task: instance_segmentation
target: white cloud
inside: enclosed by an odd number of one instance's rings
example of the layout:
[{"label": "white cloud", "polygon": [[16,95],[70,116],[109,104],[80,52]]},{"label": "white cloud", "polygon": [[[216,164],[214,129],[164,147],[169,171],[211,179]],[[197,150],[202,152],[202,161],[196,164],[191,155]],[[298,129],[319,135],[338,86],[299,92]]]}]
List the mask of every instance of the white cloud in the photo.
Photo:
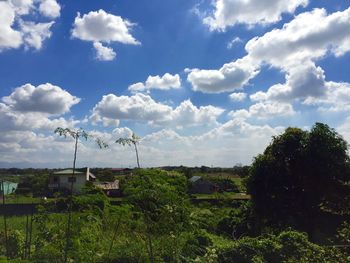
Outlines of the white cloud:
[{"label": "white cloud", "polygon": [[25,15],[29,13],[30,13],[30,11],[34,9],[34,1],[32,0],[12,0],[8,1],[12,6],[14,9],[16,13],[16,14],[21,15]]},{"label": "white cloud", "polygon": [[59,4],[58,4],[56,0],[41,0],[40,7],[39,5],[39,10],[43,15],[48,17],[51,18],[56,18],[60,16],[60,12],[61,8]]},{"label": "white cloud", "polygon": [[350,84],[346,83],[326,82],[325,85],[325,92],[322,96],[316,97],[309,97],[303,101],[304,104],[309,105],[317,105],[319,111],[333,112],[350,111]]},{"label": "white cloud", "polygon": [[234,45],[238,43],[240,43],[243,41],[238,37],[233,38],[231,41],[230,40],[227,44],[227,49],[229,49],[233,48]]},{"label": "white cloud", "polygon": [[190,100],[183,101],[180,105],[175,108],[173,108],[167,105],[154,101],[150,96],[139,93],[132,96],[118,96],[111,94],[103,96],[102,100],[93,108],[91,118],[93,122],[101,122],[105,125],[119,125],[119,120],[133,120],[142,123],[146,123],[157,126],[168,126],[180,128],[186,126],[207,125],[216,124],[216,118],[223,113],[224,110],[211,106],[204,106],[198,107],[194,106]]},{"label": "white cloud", "polygon": [[149,76],[146,81],[145,83],[140,82],[133,84],[129,86],[128,90],[132,92],[139,92],[148,91],[152,89],[158,89],[162,90],[177,89],[181,87],[181,80],[179,75],[178,74],[172,75],[168,73],[166,73],[162,76],[157,75],[155,76]]},{"label": "white cloud", "polygon": [[237,92],[239,93],[233,93],[229,95],[229,97],[232,101],[239,102],[240,102],[246,99],[247,95],[248,94],[241,92]]},{"label": "white cloud", "polygon": [[98,60],[105,61],[110,61],[115,59],[116,55],[112,48],[107,47],[103,46],[100,42],[94,42],[93,45],[96,51],[96,57]]},{"label": "white cloud", "polygon": [[38,23],[36,24],[32,22],[23,22],[23,20],[20,24],[21,31],[23,35],[23,43],[24,41],[26,47],[32,47],[37,50],[41,49],[42,48],[42,44],[44,40],[51,37],[51,33],[50,29],[54,22],[42,23]]},{"label": "white cloud", "polygon": [[98,42],[119,42],[125,44],[129,44],[136,45],[141,44],[130,33],[131,28],[135,25],[127,20],[123,19],[122,17],[107,13],[101,9],[97,11],[92,11],[87,14],[85,14],[81,17],[79,13],[75,19],[74,24],[72,31],[72,36],[79,39],[87,41]]},{"label": "white cloud", "polygon": [[[108,58],[111,58],[114,51],[109,47],[104,47],[101,43],[106,43],[117,42],[125,44],[136,45],[142,44],[132,36],[130,31],[135,24],[119,16],[114,15],[108,13],[101,9],[97,11],[90,11],[89,13],[82,16],[78,13],[75,19],[73,26],[72,33],[72,37],[82,40],[86,41],[90,41],[96,43],[100,43],[99,50],[103,49],[104,54],[108,51]],[[98,49],[95,47],[96,51]]]},{"label": "white cloud", "polygon": [[[194,166],[209,165],[231,167],[237,163],[249,164],[255,155],[263,151],[273,136],[281,132],[283,128],[277,127],[251,125],[243,120],[232,120],[204,134],[196,136],[183,136],[171,129],[165,129],[144,136],[139,145],[139,154],[142,167],[169,165],[185,165]],[[10,166],[15,163],[27,167],[66,167],[71,165],[71,158],[73,142],[53,135],[44,135],[38,132],[26,131],[0,132],[0,162],[2,166]],[[131,131],[128,127],[115,129],[112,133],[90,132],[104,138],[109,143],[110,149],[100,150],[93,143],[79,143],[79,151],[78,166],[127,167],[136,165],[134,150],[128,147],[122,147],[114,142],[117,138],[129,136]]]},{"label": "white cloud", "polygon": [[237,163],[242,163],[247,164],[251,162],[254,156],[263,151],[270,141],[272,136],[279,134],[284,129],[281,127],[274,128],[267,125],[262,126],[252,125],[243,120],[235,119],[223,124],[215,128],[204,134],[196,136],[183,136],[170,129],[165,129],[148,135],[144,137],[140,145],[140,154],[143,164],[151,166],[172,165],[178,165],[199,166],[203,165],[212,166],[210,165],[218,166],[231,167]]},{"label": "white cloud", "polygon": [[346,141],[347,139],[347,142],[350,142],[350,117],[347,117],[343,123],[336,128],[337,132],[338,132],[343,136]]},{"label": "white cloud", "polygon": [[211,30],[219,30],[224,31],[228,27],[237,24],[246,24],[250,25],[259,24],[269,24],[277,22],[281,19],[282,13],[294,13],[297,7],[301,6],[305,7],[308,3],[308,0],[237,0],[219,0],[214,3],[215,11],[209,16],[204,18],[203,22],[208,25]]},{"label": "white cloud", "polygon": [[0,2],[0,51],[4,49],[13,48],[18,48],[22,43],[22,37],[20,32],[16,30],[15,31],[12,27],[15,21],[15,11],[13,7],[7,2]]},{"label": "white cloud", "polygon": [[[237,163],[249,163],[255,155],[263,150],[269,142],[271,137],[282,130],[278,127],[252,125],[243,120],[235,119],[220,125],[216,123],[216,117],[222,114],[223,110],[212,106],[196,107],[188,100],[173,108],[154,101],[151,97],[141,94],[137,94],[131,97],[110,95],[105,96],[99,104],[95,106],[94,113],[110,114],[108,119],[118,117],[122,119],[129,118],[137,121],[142,118],[159,125],[168,125],[168,128],[143,136],[139,146],[141,166],[182,165],[206,165],[231,166]],[[49,84],[40,85],[36,88],[28,84],[19,88],[0,102],[0,162],[1,166],[48,167],[65,167],[70,166],[73,143],[72,139],[65,139],[53,134],[53,130],[58,126],[74,128],[82,122],[55,116],[57,114],[64,114],[68,109],[61,105],[71,105],[71,100],[62,99],[62,97],[69,97],[62,89],[52,88],[46,89]],[[106,167],[135,166],[135,158],[133,150],[128,147],[122,147],[114,143],[117,138],[130,136],[133,132],[127,127],[114,128],[111,133],[95,131],[89,133],[103,138],[111,147],[106,150],[99,150],[94,143],[79,143],[79,151],[78,166],[102,166]],[[194,136],[181,135],[173,130],[176,126],[205,124],[215,122],[217,127],[205,133]],[[46,100],[55,105],[54,109],[48,106]]]},{"label": "white cloud", "polygon": [[[249,40],[245,47],[248,55],[236,61],[226,64],[220,70],[196,70],[189,73],[188,78],[194,90],[219,91],[227,90],[229,86],[240,88],[247,84],[250,79],[254,78],[262,65],[269,65],[282,71],[286,77],[286,82],[273,85],[266,91],[259,91],[249,97],[253,100],[258,101],[289,103],[299,101],[308,105],[319,105],[321,110],[332,110],[337,111],[341,109],[333,98],[347,90],[348,83],[337,83],[326,81],[324,69],[316,65],[317,61],[328,55],[341,56],[350,50],[350,8],[345,10],[328,14],[325,9],[316,9],[298,15],[279,29],[274,29],[259,37]],[[240,60],[247,62],[242,64],[247,68],[241,78],[230,74],[223,74],[223,68],[227,65],[234,65]]]},{"label": "white cloud", "polygon": [[186,72],[189,72],[187,79],[191,84],[194,91],[200,91],[204,93],[218,93],[227,92],[239,89],[248,84],[249,80],[253,78],[259,72],[257,68],[248,57],[247,58],[239,59],[233,62],[225,64],[218,70],[206,70],[196,69],[186,70]]},{"label": "white cloud", "polygon": [[[41,49],[44,41],[51,37],[51,27],[54,23],[54,21],[37,23],[36,21],[25,20],[27,19],[26,15],[34,13],[36,20],[40,20],[40,15],[36,15],[38,11],[42,13],[41,8],[42,5],[47,2],[52,2],[56,3],[56,7],[61,8],[60,7],[55,0],[44,0],[44,2],[29,0],[9,0],[7,1],[0,1],[0,52],[7,49],[18,48],[24,45],[26,49],[31,47],[37,50]],[[60,15],[58,10],[54,15],[43,14],[48,16],[52,19],[56,18]]]},{"label": "white cloud", "polygon": [[72,106],[79,103],[80,99],[72,95],[68,92],[60,88],[49,83],[45,83],[47,84],[42,84],[36,87],[30,84],[26,84],[22,86],[17,88],[8,96],[2,98],[3,102],[14,111],[25,112],[38,112],[51,115],[58,115],[63,114],[69,111]]},{"label": "white cloud", "polygon": [[267,119],[277,117],[293,116],[297,113],[294,110],[292,105],[288,103],[272,102],[260,102],[250,106],[248,110],[242,109],[235,111],[231,111],[229,114],[230,117],[241,119],[253,118],[262,119]]},{"label": "white cloud", "polygon": [[250,98],[255,101],[264,100],[290,101],[294,99],[305,99],[309,97],[319,97],[325,94],[326,90],[325,86],[326,84],[324,72],[320,67],[316,67],[312,62],[307,63],[289,68],[286,74],[286,82],[283,84],[276,84],[269,88],[266,93],[261,92],[261,91],[251,95]]},{"label": "white cloud", "polygon": [[246,50],[251,58],[255,61],[268,63],[276,67],[284,69],[297,64],[301,64],[305,61],[315,60],[321,58],[326,55],[327,51],[330,51],[337,56],[344,54],[350,50],[350,8],[345,10],[333,13],[328,15],[325,9],[315,9],[311,12],[307,12],[297,15],[291,22],[287,23],[280,29],[275,29],[267,33],[262,36],[251,39],[246,45]]}]

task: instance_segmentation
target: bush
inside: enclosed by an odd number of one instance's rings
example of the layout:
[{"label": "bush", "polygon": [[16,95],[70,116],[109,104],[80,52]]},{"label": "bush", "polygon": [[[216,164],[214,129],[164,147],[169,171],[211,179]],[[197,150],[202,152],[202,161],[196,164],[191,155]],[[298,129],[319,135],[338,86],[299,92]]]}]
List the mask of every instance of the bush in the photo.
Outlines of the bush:
[{"label": "bush", "polygon": [[246,237],[239,240],[230,248],[220,252],[218,259],[220,263],[232,262],[239,263],[263,262],[276,263],[290,263],[294,262],[307,263],[312,263],[316,262],[320,263],[339,262],[347,262],[346,256],[341,254],[340,251],[333,248],[331,249],[322,247],[313,243],[309,242],[306,234],[294,231],[285,231],[277,235],[272,235],[255,238]]},{"label": "bush", "polygon": [[[8,251],[7,252],[8,258],[15,259],[13,258],[18,258],[22,256],[24,244],[24,235],[21,231],[17,230],[11,230],[7,232],[7,240],[8,244],[7,247]],[[6,250],[5,233],[1,231],[0,236],[0,254],[6,255]]]}]

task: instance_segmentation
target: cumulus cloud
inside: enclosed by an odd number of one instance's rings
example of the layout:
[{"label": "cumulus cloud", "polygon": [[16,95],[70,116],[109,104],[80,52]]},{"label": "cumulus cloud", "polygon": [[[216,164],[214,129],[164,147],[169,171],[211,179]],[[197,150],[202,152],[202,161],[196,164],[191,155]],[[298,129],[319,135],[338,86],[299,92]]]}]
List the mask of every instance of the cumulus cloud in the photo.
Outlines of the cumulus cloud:
[{"label": "cumulus cloud", "polygon": [[[119,16],[114,15],[108,13],[101,9],[97,11],[90,11],[89,13],[82,16],[78,13],[75,19],[73,26],[72,33],[72,37],[82,40],[87,41],[94,42],[94,46],[98,46],[99,50],[103,50],[104,54],[108,52],[108,58],[111,58],[114,51],[109,47],[105,47],[100,43],[105,43],[118,42],[123,44],[138,45],[142,44],[132,36],[130,31],[135,24]],[[98,49],[95,47],[96,51]]]},{"label": "cumulus cloud", "polygon": [[204,106],[198,107],[194,106],[190,100],[183,101],[180,105],[175,108],[169,106],[155,101],[148,95],[138,93],[132,96],[117,96],[113,94],[105,95],[102,99],[93,109],[91,117],[93,122],[101,122],[107,125],[118,125],[120,120],[132,120],[143,123],[147,123],[158,126],[168,126],[179,127],[212,124],[216,122],[216,118],[223,113],[224,110],[211,106]]},{"label": "cumulus cloud", "polygon": [[12,27],[15,21],[15,16],[16,14],[14,8],[11,6],[9,2],[0,2],[0,51],[4,49],[13,48],[18,48],[22,43],[22,37],[21,32],[18,31],[13,29]]},{"label": "cumulus cloud", "polygon": [[32,47],[37,50],[41,49],[44,40],[51,37],[51,27],[54,23],[55,22],[42,23],[38,23],[36,24],[32,22],[21,22],[20,25],[24,43],[27,48]]},{"label": "cumulus cloud", "polygon": [[317,9],[297,15],[293,20],[286,24],[280,29],[274,29],[260,37],[256,37],[247,42],[245,49],[253,60],[261,63],[264,62],[283,69],[288,68],[292,65],[321,58],[329,51],[338,56],[342,55],[350,50],[350,8],[345,10],[333,13],[328,15],[325,9]]},{"label": "cumulus cloud", "polygon": [[[16,14],[21,15],[25,15],[29,13],[30,11],[34,9],[34,1],[32,0],[9,0],[11,1],[6,1],[11,4],[16,13]],[[5,0],[4,2],[6,2]]]},{"label": "cumulus cloud", "polygon": [[247,96],[247,94],[242,92],[237,92],[239,93],[233,93],[229,95],[229,97],[232,101],[239,102],[245,100]]},{"label": "cumulus cloud", "polygon": [[58,115],[63,114],[69,111],[72,106],[79,103],[80,99],[72,95],[68,92],[60,88],[49,83],[45,83],[47,84],[42,84],[36,87],[30,84],[26,84],[22,86],[17,88],[8,96],[2,98],[3,102],[14,111],[25,112],[38,112],[47,114],[52,115]]},{"label": "cumulus cloud", "polygon": [[[10,0],[6,1],[0,1],[0,52],[7,49],[18,48],[24,45],[27,48],[33,48],[37,50],[41,49],[44,41],[51,37],[51,27],[54,23],[54,21],[38,23],[34,21],[28,21],[24,16],[31,13],[35,14],[39,12],[51,19],[57,18],[60,14],[60,7],[55,0],[45,0],[41,1],[25,0]],[[56,9],[55,13],[51,13],[52,15],[45,13],[41,10],[41,5],[48,6],[44,9],[48,12],[49,8],[47,2],[51,5],[55,5]],[[40,18],[40,15],[35,16]]]},{"label": "cumulus cloud", "polygon": [[260,24],[269,24],[277,22],[280,20],[283,13],[294,13],[297,7],[302,6],[304,7],[308,4],[308,0],[248,0],[250,1],[242,0],[219,0],[214,3],[214,11],[211,15],[204,18],[202,22],[209,26],[210,30],[217,30],[224,31],[227,27],[239,24],[245,24],[249,25]]},{"label": "cumulus cloud", "polygon": [[306,105],[314,105],[318,106],[318,110],[322,111],[333,112],[350,111],[350,83],[339,83],[330,81],[325,83],[325,91],[323,95],[318,97],[309,97],[302,102]]},{"label": "cumulus cloud", "polygon": [[39,6],[39,11],[45,16],[51,18],[56,18],[60,16],[60,12],[61,8],[59,4],[58,4],[56,0],[41,0],[41,2]]},{"label": "cumulus cloud", "polygon": [[235,111],[230,111],[229,116],[239,119],[255,118],[260,119],[267,119],[277,117],[281,117],[292,116],[296,114],[294,110],[292,105],[288,103],[270,102],[261,102],[251,105],[248,110],[242,109]]},{"label": "cumulus cloud", "polygon": [[214,70],[196,69],[187,70],[188,74],[187,79],[191,84],[194,91],[200,91],[204,93],[218,93],[227,92],[239,89],[248,84],[249,80],[255,77],[255,75],[259,72],[257,68],[248,57],[247,58],[239,59],[233,62],[225,64],[218,70]]},{"label": "cumulus cloud", "polygon": [[[350,50],[350,7],[349,9],[328,14],[325,9],[317,9],[299,14],[280,28],[276,28],[259,37],[255,37],[248,41],[245,47],[247,56],[227,64],[218,70],[203,70],[197,69],[188,73],[188,79],[192,85],[193,90],[199,90],[208,92],[229,90],[228,86],[240,88],[247,84],[249,80],[255,77],[262,65],[269,65],[285,73],[285,82],[273,85],[266,91],[259,91],[249,97],[254,101],[268,101],[271,105],[275,102],[292,104],[296,100],[307,105],[319,105],[321,110],[341,110],[333,98],[347,90],[348,84],[327,81],[324,70],[315,63],[328,55],[341,56]],[[237,67],[239,72],[245,72],[245,74],[224,74],[223,70],[226,65],[236,65],[237,61],[245,61],[244,65],[247,70],[241,70],[242,67]]]},{"label": "cumulus cloud", "polygon": [[326,83],[325,79],[324,72],[320,67],[316,67],[314,63],[307,63],[301,65],[295,66],[290,68],[286,74],[286,82],[283,84],[276,84],[269,88],[266,93],[262,92],[261,91],[251,95],[250,98],[255,101],[264,100],[290,101],[294,99],[305,99],[309,97],[319,97],[326,93]]},{"label": "cumulus cloud", "polygon": [[118,16],[111,14],[105,12],[105,11],[101,9],[97,11],[92,11],[81,16],[79,12],[75,19],[72,31],[72,36],[79,39],[87,41],[98,42],[119,42],[125,44],[131,44],[136,45],[141,44],[131,35],[130,30],[134,24]]},{"label": "cumulus cloud", "polygon": [[93,45],[96,51],[96,57],[98,60],[105,61],[109,61],[114,60],[114,59],[116,56],[116,52],[114,52],[112,48],[107,47],[103,46],[100,42],[94,42]]},{"label": "cumulus cloud", "polygon": [[132,92],[139,92],[148,91],[152,89],[158,89],[162,90],[177,89],[181,87],[181,80],[179,75],[178,74],[172,75],[168,73],[166,73],[162,76],[157,75],[155,76],[149,76],[146,81],[145,83],[140,82],[133,84],[129,86],[128,90]]},{"label": "cumulus cloud", "polygon": [[1,155],[0,162],[2,166],[11,165],[23,165],[32,167],[37,165],[42,166],[57,165],[60,160],[67,161],[65,157],[72,149],[71,141],[67,140],[63,140],[53,136],[53,132],[58,126],[71,128],[75,128],[80,121],[71,118],[67,119],[58,115],[61,115],[69,111],[70,107],[79,102],[79,99],[58,87],[50,84],[43,84],[36,87],[30,84],[27,84],[15,89],[9,96],[1,97],[0,108],[0,149]]},{"label": "cumulus cloud", "polygon": [[155,166],[166,165],[187,165],[192,166],[209,165],[229,167],[239,163],[250,163],[255,155],[263,151],[273,136],[283,132],[283,127],[273,127],[266,125],[261,126],[257,125],[253,125],[243,120],[235,119],[222,124],[206,133],[195,136],[184,136],[170,129],[165,129],[148,135],[144,137],[140,146],[140,153],[144,152],[148,154],[141,155],[144,163]]},{"label": "cumulus cloud", "polygon": [[[262,151],[266,147],[273,136],[281,132],[283,128],[277,127],[252,125],[242,120],[231,120],[201,135],[193,136],[181,135],[171,129],[165,129],[143,136],[142,140],[139,145],[139,155],[142,167],[170,165],[185,165],[194,166],[209,165],[231,167],[237,163],[249,164],[254,156]],[[10,133],[0,131],[0,150],[1,154],[0,163],[4,166],[18,163],[23,166],[38,167],[65,167],[69,165],[72,152],[72,141],[63,139],[53,135],[45,135],[30,131],[14,131]],[[132,131],[126,127],[114,129],[111,133],[93,131],[92,133],[106,139],[110,144],[110,149],[100,150],[93,144],[80,144],[78,166],[85,166],[124,167],[136,165],[133,150],[127,147],[121,147],[113,142],[120,137],[128,137]]]}]

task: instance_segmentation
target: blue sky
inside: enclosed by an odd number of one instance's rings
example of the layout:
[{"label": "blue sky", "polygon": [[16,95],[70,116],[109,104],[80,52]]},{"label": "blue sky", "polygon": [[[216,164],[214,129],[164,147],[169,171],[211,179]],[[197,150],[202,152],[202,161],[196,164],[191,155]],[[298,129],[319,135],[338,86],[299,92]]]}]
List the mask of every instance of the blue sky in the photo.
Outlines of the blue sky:
[{"label": "blue sky", "polygon": [[130,135],[133,130],[142,137],[140,144],[142,166],[179,165],[197,165],[232,166],[238,163],[249,164],[255,155],[262,152],[273,136],[281,133],[288,125],[309,129],[316,121],[325,122],[334,128],[348,140],[350,139],[350,83],[350,16],[349,1],[303,0],[229,0],[207,1],[195,0],[83,1],[43,0],[8,0],[0,2],[0,124],[0,167],[62,167],[70,165],[72,142],[53,135],[55,127],[83,128],[109,142],[111,148],[99,151],[93,143],[81,143],[80,166],[135,166],[132,149],[113,144],[114,139]]}]

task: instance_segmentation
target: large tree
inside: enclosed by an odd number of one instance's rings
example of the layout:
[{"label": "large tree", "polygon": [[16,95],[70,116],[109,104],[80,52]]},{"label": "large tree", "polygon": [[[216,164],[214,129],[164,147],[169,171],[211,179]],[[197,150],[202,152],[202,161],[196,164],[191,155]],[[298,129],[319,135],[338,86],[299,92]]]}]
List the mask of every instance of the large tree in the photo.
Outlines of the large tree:
[{"label": "large tree", "polygon": [[261,224],[268,225],[293,226],[304,230],[312,234],[315,223],[314,219],[321,216],[326,211],[332,210],[343,211],[345,206],[340,206],[349,194],[349,188],[347,184],[349,180],[349,158],[347,152],[347,143],[336,131],[321,123],[316,123],[309,132],[296,128],[287,128],[282,135],[274,137],[270,145],[265,149],[264,153],[257,156],[253,163],[250,176],[247,183],[248,191],[252,197],[254,211]]}]

